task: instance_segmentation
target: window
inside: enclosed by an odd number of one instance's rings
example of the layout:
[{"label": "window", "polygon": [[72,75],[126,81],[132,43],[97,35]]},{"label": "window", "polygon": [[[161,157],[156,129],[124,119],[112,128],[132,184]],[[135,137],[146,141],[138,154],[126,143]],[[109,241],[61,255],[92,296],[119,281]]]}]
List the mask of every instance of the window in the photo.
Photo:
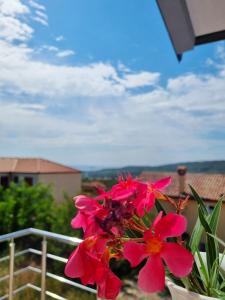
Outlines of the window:
[{"label": "window", "polygon": [[31,177],[24,177],[24,181],[30,186],[34,185],[33,184],[33,178]]},{"label": "window", "polygon": [[1,176],[1,179],[0,183],[1,181],[1,186],[5,187],[3,188],[8,188],[9,186],[9,177],[7,176]]},{"label": "window", "polygon": [[17,183],[19,182],[19,180],[18,176],[14,176],[13,179],[14,182]]}]

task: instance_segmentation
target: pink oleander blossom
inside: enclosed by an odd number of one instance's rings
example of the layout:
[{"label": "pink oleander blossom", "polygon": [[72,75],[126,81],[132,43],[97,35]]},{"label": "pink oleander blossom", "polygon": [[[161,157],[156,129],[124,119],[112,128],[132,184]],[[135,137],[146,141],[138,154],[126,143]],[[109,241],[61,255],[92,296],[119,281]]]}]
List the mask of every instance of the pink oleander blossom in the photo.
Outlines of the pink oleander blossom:
[{"label": "pink oleander blossom", "polygon": [[130,198],[138,197],[141,193],[142,195],[146,194],[147,188],[147,184],[139,181],[135,179],[130,175],[128,175],[128,176],[124,178],[121,176],[119,176],[118,181],[118,183],[112,187],[111,192],[111,196],[113,200],[117,201],[121,201],[126,200]]},{"label": "pink oleander blossom", "polygon": [[71,255],[69,258],[65,268],[65,272],[66,276],[73,278],[80,278],[81,282],[85,285],[90,284],[96,284],[98,289],[98,297],[102,298],[111,299],[115,299],[119,293],[121,286],[121,282],[119,278],[112,272],[109,266],[110,257],[110,253],[108,248],[106,247],[107,239],[99,236],[94,236],[88,238],[81,243]]},{"label": "pink oleander blossom", "polygon": [[130,262],[132,267],[139,265],[143,259],[148,258],[146,263],[139,273],[138,278],[138,285],[143,291],[151,293],[164,290],[165,285],[165,272],[163,262],[165,262],[172,274],[178,277],[182,277],[186,276],[191,272],[193,263],[193,255],[187,250],[179,244],[165,241],[168,237],[179,237],[186,229],[186,220],[183,216],[172,213],[170,213],[163,218],[161,213],[160,213],[153,224],[151,228],[144,233],[144,243],[139,243],[132,241],[125,243],[124,248],[124,257]]},{"label": "pink oleander blossom", "polygon": [[95,234],[99,234],[103,233],[103,231],[99,224],[98,220],[100,220],[104,218],[108,213],[95,199],[82,195],[81,195],[74,198],[75,202],[75,205],[78,210],[78,212],[76,216],[72,219],[71,224],[72,228],[81,228],[83,229],[85,238],[91,236]]},{"label": "pink oleander blossom", "polygon": [[143,217],[146,210],[146,212],[148,212],[153,208],[155,203],[155,199],[161,196],[162,195],[161,193],[171,182],[171,177],[167,177],[153,183],[149,182],[148,182],[146,186],[146,190],[144,196],[142,194],[142,197],[137,197],[134,202],[134,204],[136,207],[137,212],[138,216]]}]

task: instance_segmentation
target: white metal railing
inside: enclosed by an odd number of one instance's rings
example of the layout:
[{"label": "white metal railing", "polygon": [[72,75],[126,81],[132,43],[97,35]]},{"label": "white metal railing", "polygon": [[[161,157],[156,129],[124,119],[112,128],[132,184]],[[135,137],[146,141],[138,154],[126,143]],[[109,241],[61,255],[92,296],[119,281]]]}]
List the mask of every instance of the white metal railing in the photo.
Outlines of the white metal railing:
[{"label": "white metal railing", "polygon": [[[47,257],[55,261],[66,263],[67,259],[63,257],[48,253],[47,250],[47,240],[49,239],[61,242],[62,243],[77,246],[82,240],[76,238],[54,233],[37,229],[31,228],[26,229],[3,235],[0,236],[0,243],[9,241],[9,256],[0,257],[0,264],[5,261],[9,261],[9,274],[0,277],[0,283],[4,281],[9,281],[8,288],[8,294],[4,295],[0,295],[0,300],[8,299],[13,300],[14,295],[24,290],[25,289],[30,288],[39,292],[40,292],[40,299],[45,300],[46,295],[52,298],[60,300],[67,300],[67,299],[57,294],[50,291],[46,290],[46,278],[51,278],[58,281],[58,282],[70,285],[70,286],[78,288],[84,291],[96,294],[96,290],[83,285],[73,281],[57,275],[47,271]],[[15,240],[29,235],[33,235],[37,236],[42,237],[42,249],[40,250],[30,248],[15,252]],[[14,269],[14,264],[15,258],[23,255],[28,253],[35,254],[41,256],[41,268],[34,267],[29,265],[16,271]],[[14,289],[14,278],[18,275],[27,271],[31,271],[37,273],[41,275],[41,287],[37,286],[29,282],[23,285],[16,289]]]}]

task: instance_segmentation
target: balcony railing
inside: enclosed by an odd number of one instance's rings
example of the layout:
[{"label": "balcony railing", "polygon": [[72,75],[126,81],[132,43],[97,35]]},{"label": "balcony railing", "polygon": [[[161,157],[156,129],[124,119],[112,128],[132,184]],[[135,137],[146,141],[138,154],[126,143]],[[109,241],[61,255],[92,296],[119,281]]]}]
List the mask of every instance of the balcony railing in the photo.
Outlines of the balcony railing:
[{"label": "balcony railing", "polygon": [[[51,239],[57,241],[61,243],[77,246],[82,240],[75,238],[42,230],[31,228],[26,229],[11,233],[0,236],[0,244],[3,242],[9,242],[9,256],[0,257],[0,264],[5,261],[9,261],[9,274],[0,277],[0,283],[8,280],[8,293],[4,295],[0,295],[0,300],[8,299],[12,300],[15,295],[21,292],[26,289],[31,289],[35,290],[40,293],[40,299],[45,300],[46,295],[54,299],[63,300],[67,300],[67,299],[53,292],[46,289],[46,279],[49,278],[53,279],[61,283],[70,285],[71,287],[78,288],[89,293],[96,294],[96,290],[82,285],[78,283],[65,278],[54,273],[48,272],[47,267],[47,258],[66,264],[67,260],[66,258],[52,254],[47,252],[47,241]],[[38,236],[42,238],[41,250],[30,248],[25,249],[17,252],[15,250],[15,241],[26,236]],[[29,253],[41,256],[41,267],[36,267],[29,265],[25,267],[15,271],[15,258],[25,255],[25,254]],[[15,277],[27,271],[31,271],[37,273],[41,275],[41,282],[40,287],[30,282],[27,283],[17,288],[14,287],[14,281]]]}]

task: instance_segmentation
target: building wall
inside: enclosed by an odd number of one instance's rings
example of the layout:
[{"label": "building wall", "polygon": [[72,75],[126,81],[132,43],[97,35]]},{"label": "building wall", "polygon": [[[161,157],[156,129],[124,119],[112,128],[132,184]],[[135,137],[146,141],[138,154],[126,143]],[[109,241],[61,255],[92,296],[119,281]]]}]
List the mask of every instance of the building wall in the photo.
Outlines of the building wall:
[{"label": "building wall", "polygon": [[[26,178],[30,178],[32,179],[32,183],[35,184],[37,183],[37,178],[38,178],[37,174],[23,173],[0,173],[0,183],[1,181],[1,177],[6,177],[4,176],[8,177],[9,183],[10,181],[19,182],[25,180]],[[15,180],[16,179],[18,180]]]},{"label": "building wall", "polygon": [[17,176],[19,181],[23,181],[26,177],[29,177],[33,179],[33,184],[36,184],[38,181],[38,176],[37,174],[23,173],[13,173],[13,178]]},{"label": "building wall", "polygon": [[64,200],[63,196],[63,192],[67,193],[69,197],[72,197],[81,192],[81,173],[63,173],[61,174],[39,174],[38,177],[38,181],[43,183],[46,184],[51,184],[53,188],[53,195],[56,201],[60,202]]}]

